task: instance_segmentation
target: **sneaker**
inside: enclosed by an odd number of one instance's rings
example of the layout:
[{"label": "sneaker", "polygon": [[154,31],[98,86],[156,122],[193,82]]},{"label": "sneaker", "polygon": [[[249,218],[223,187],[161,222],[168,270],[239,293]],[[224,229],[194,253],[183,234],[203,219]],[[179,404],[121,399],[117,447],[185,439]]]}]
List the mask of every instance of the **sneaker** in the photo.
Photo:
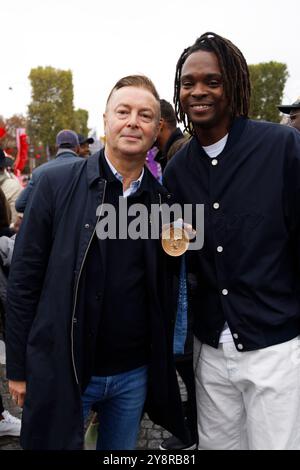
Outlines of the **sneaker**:
[{"label": "sneaker", "polygon": [[159,447],[160,450],[193,450],[197,448],[197,443],[195,442],[183,443],[181,440],[174,436],[172,436],[162,442]]},{"label": "sneaker", "polygon": [[5,435],[14,436],[20,436],[21,426],[21,421],[20,419],[13,416],[6,410],[4,411],[3,411],[2,415],[4,419],[0,420],[0,436],[7,436]]}]

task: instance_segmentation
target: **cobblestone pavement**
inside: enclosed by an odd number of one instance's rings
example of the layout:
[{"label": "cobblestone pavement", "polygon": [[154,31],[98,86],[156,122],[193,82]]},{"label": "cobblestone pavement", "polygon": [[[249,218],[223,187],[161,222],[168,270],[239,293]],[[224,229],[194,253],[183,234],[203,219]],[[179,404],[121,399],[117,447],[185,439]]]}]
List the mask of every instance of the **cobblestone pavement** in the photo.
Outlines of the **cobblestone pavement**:
[{"label": "cobblestone pavement", "polygon": [[[159,426],[155,425],[145,414],[141,424],[137,448],[138,450],[149,449],[158,449],[161,442],[171,435],[168,432]],[[7,382],[5,378],[5,366],[0,365],[0,389],[5,407],[13,416],[21,417],[21,409],[12,402],[8,393]],[[0,450],[21,450],[19,442],[19,438],[11,437],[0,437]],[[185,390],[183,384],[181,384],[181,390],[183,397],[185,394]]]}]

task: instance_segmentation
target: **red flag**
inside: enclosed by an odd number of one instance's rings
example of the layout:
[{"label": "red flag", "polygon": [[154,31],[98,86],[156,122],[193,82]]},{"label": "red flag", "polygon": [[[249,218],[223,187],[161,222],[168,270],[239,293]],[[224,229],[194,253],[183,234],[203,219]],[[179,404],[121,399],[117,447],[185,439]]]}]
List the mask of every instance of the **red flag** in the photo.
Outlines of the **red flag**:
[{"label": "red flag", "polygon": [[26,164],[28,157],[28,150],[27,135],[24,133],[17,133],[18,139],[18,143],[17,141],[18,147],[18,152],[15,163],[14,167],[14,171],[16,175],[18,171],[22,171],[23,170]]},{"label": "red flag", "polygon": [[6,134],[6,129],[4,127],[0,127],[0,138],[3,138]]}]

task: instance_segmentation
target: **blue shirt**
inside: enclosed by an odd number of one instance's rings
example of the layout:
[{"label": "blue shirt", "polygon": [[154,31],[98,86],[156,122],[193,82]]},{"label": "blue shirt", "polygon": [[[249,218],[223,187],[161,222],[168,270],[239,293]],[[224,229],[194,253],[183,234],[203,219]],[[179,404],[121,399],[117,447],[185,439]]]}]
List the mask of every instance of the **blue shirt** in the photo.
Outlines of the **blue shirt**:
[{"label": "blue shirt", "polygon": [[[125,198],[129,196],[134,194],[139,188],[141,184],[144,174],[144,167],[140,176],[137,180],[131,182],[130,187],[123,192],[123,197]],[[117,179],[123,183],[123,177],[116,169],[105,154],[105,158],[108,165],[114,175]]]}]

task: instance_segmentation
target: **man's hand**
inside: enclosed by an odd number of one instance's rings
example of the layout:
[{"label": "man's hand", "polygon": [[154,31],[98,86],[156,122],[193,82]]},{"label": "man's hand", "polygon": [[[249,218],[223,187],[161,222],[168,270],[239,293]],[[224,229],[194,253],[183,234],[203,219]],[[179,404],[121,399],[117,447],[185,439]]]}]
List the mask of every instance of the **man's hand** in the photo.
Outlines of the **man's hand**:
[{"label": "man's hand", "polygon": [[[187,237],[190,240],[194,239],[196,235],[196,231],[193,229],[192,225],[185,223],[183,219],[180,218],[170,224],[163,224],[162,228],[162,232],[165,232],[172,227],[175,228],[179,228],[184,230]],[[169,238],[169,231],[167,234]]]},{"label": "man's hand", "polygon": [[26,382],[24,381],[11,381],[9,380],[8,384],[10,393],[12,398],[16,403],[19,407],[23,407],[26,393]]}]

